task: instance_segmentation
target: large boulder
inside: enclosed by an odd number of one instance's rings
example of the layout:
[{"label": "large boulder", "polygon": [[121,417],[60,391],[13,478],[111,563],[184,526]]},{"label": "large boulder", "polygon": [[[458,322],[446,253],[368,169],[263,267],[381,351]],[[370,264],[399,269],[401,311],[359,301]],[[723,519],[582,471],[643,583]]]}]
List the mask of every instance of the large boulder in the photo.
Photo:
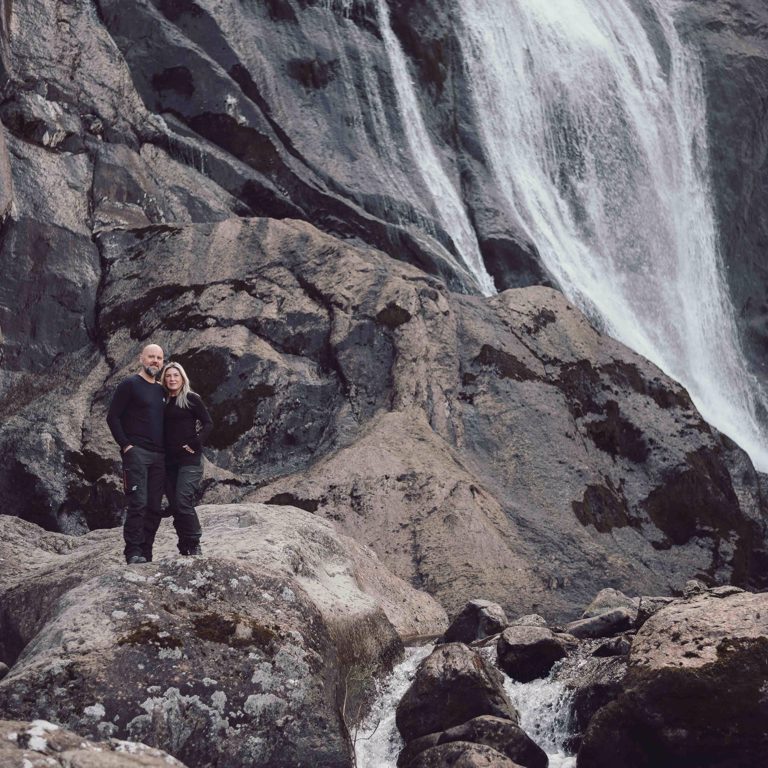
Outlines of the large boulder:
[{"label": "large boulder", "polygon": [[50,527],[76,532],[120,522],[117,453],[103,419],[114,385],[133,370],[142,341],[153,338],[186,367],[216,422],[207,453],[212,465],[205,493],[208,502],[253,501],[295,505],[335,520],[347,534],[372,548],[397,575],[428,590],[454,612],[479,593],[515,615],[546,612],[559,620],[573,617],[573,606],[586,604],[605,581],[654,595],[681,588],[691,573],[716,581],[762,584],[765,538],[762,498],[754,471],[745,463],[732,475],[730,463],[745,454],[702,422],[684,391],[647,362],[594,330],[556,291],[544,288],[513,289],[491,299],[457,296],[409,265],[397,265],[382,253],[338,241],[301,222],[229,219],[215,224],[156,226],[138,231],[111,231],[101,236],[104,269],[98,311],[103,353],[79,358],[80,378],[66,378],[45,394],[16,401],[0,431],[0,500],[6,509]]},{"label": "large boulder", "polygon": [[469,742],[455,741],[430,748],[417,754],[404,768],[524,768],[495,749],[486,745]]},{"label": "large boulder", "polygon": [[407,768],[412,764],[416,755],[434,746],[456,742],[466,742],[488,746],[525,768],[547,768],[548,758],[546,754],[525,732],[518,724],[508,719],[485,715],[473,719],[445,731],[409,742],[398,758],[398,768]]},{"label": "large boulder", "polygon": [[0,713],[18,719],[43,718],[95,738],[126,738],[162,748],[190,765],[294,765],[306,761],[316,765],[346,765],[352,760],[348,731],[372,692],[373,676],[390,668],[402,648],[398,632],[384,611],[389,610],[403,635],[445,626],[444,612],[426,595],[417,593],[387,572],[371,552],[337,534],[329,523],[293,507],[236,506],[199,508],[204,530],[205,558],[181,558],[173,553],[173,536],[161,534],[155,563],[131,568],[122,563],[119,531],[102,531],[76,538],[47,533],[15,518],[1,518],[3,562],[11,562],[0,599],[4,649],[14,664],[0,684]]},{"label": "large boulder", "polygon": [[459,614],[454,618],[441,640],[448,643],[453,642],[459,642],[467,644],[477,640],[481,640],[501,632],[509,623],[502,607],[496,603],[480,599],[469,601]]},{"label": "large boulder", "polygon": [[547,676],[555,663],[567,655],[567,651],[563,642],[552,631],[545,627],[520,625],[507,628],[500,635],[497,642],[497,656],[499,666],[514,680],[525,683]]},{"label": "large boulder", "polygon": [[417,670],[413,682],[398,705],[396,716],[397,728],[406,742],[430,734],[446,730],[483,715],[489,715],[517,722],[517,713],[504,690],[502,675],[486,662],[480,654],[459,643],[439,645],[421,664]]},{"label": "large boulder", "polygon": [[627,630],[632,627],[637,615],[637,608],[616,607],[576,621],[566,624],[565,631],[578,638],[594,638],[611,636]]},{"label": "large boulder", "polygon": [[684,765],[706,768],[763,765],[768,759],[768,739],[765,728],[768,706],[764,693],[768,680],[768,595],[744,593],[722,597],[709,593],[671,603],[646,621],[633,642],[627,675],[622,682],[623,692],[595,713],[588,725],[578,757],[579,768],[601,768],[621,764],[629,768],[667,768]]},{"label": "large boulder", "polygon": [[43,720],[27,722],[0,720],[0,764],[6,768],[184,768],[183,764],[165,752],[140,743],[111,739],[94,742],[85,739],[80,735]]}]

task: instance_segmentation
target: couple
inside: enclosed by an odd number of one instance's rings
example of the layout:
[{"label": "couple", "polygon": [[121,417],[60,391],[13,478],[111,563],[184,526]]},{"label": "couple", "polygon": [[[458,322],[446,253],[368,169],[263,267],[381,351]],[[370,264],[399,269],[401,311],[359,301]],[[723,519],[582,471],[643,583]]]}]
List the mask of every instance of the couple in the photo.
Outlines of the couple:
[{"label": "couple", "polygon": [[191,390],[189,380],[181,364],[170,362],[163,368],[164,352],[157,344],[147,344],[139,355],[141,370],[120,383],[113,396],[107,416],[107,422],[114,438],[120,447],[123,465],[124,485],[128,505],[124,525],[125,557],[128,564],[151,562],[154,539],[162,518],[161,501],[165,490],[178,538],[178,549],[182,555],[200,555],[201,527],[194,505],[202,478],[202,445],[212,428],[212,421],[200,397]]}]

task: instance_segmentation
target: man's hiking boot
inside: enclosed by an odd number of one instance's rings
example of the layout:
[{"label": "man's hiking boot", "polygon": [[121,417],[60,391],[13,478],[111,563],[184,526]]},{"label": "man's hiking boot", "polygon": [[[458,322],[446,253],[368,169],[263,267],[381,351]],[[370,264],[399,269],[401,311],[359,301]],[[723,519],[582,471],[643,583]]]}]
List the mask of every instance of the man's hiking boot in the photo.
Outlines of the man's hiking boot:
[{"label": "man's hiking boot", "polygon": [[148,562],[146,558],[142,555],[133,555],[127,559],[127,564],[131,565],[136,564],[143,564]]},{"label": "man's hiking boot", "polygon": [[182,555],[189,556],[202,556],[202,550],[200,544],[194,544],[189,546],[182,551]]}]

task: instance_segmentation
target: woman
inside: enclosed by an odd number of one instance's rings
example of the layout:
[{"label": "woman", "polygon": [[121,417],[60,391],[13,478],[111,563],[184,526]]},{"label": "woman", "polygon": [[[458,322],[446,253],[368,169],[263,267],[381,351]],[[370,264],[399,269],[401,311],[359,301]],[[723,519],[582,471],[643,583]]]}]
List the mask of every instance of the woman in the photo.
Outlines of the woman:
[{"label": "woman", "polygon": [[200,397],[191,390],[189,379],[181,365],[171,361],[163,370],[161,381],[168,395],[164,418],[164,436],[166,471],[166,493],[178,538],[178,549],[182,555],[201,555],[200,539],[202,531],[195,507],[195,503],[202,480],[202,447],[212,428],[212,421]]}]

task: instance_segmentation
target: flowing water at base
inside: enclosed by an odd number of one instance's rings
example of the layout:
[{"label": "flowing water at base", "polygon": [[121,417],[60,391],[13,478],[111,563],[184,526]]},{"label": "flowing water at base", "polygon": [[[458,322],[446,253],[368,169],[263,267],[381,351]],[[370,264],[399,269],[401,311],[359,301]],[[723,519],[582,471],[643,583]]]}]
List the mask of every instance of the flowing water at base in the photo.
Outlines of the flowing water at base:
[{"label": "flowing water at base", "polygon": [[[380,685],[379,693],[369,715],[354,736],[357,768],[395,768],[398,755],[404,744],[395,724],[396,707],[412,681],[417,667],[434,649],[433,645],[406,648],[406,657]],[[567,754],[564,746],[568,735],[572,694],[561,684],[547,679],[524,684],[513,681],[505,675],[505,689],[520,715],[520,724],[529,736],[548,753],[550,768],[575,768],[576,758]],[[491,649],[483,649],[483,653],[490,662]]]},{"label": "flowing water at base", "polygon": [[549,756],[549,768],[575,768],[576,758],[567,754],[565,744],[569,731],[571,705],[573,693],[562,684],[549,679],[537,680],[525,684],[516,682],[505,676],[505,689],[520,715],[520,724],[523,729]]},{"label": "flowing water at base", "polygon": [[405,648],[405,659],[398,665],[389,676],[379,683],[379,692],[370,713],[354,736],[354,740],[357,768],[392,768],[396,766],[397,757],[404,744],[395,724],[396,709],[399,702],[411,683],[416,669],[423,659],[430,654],[435,646],[428,646],[409,647]]}]

